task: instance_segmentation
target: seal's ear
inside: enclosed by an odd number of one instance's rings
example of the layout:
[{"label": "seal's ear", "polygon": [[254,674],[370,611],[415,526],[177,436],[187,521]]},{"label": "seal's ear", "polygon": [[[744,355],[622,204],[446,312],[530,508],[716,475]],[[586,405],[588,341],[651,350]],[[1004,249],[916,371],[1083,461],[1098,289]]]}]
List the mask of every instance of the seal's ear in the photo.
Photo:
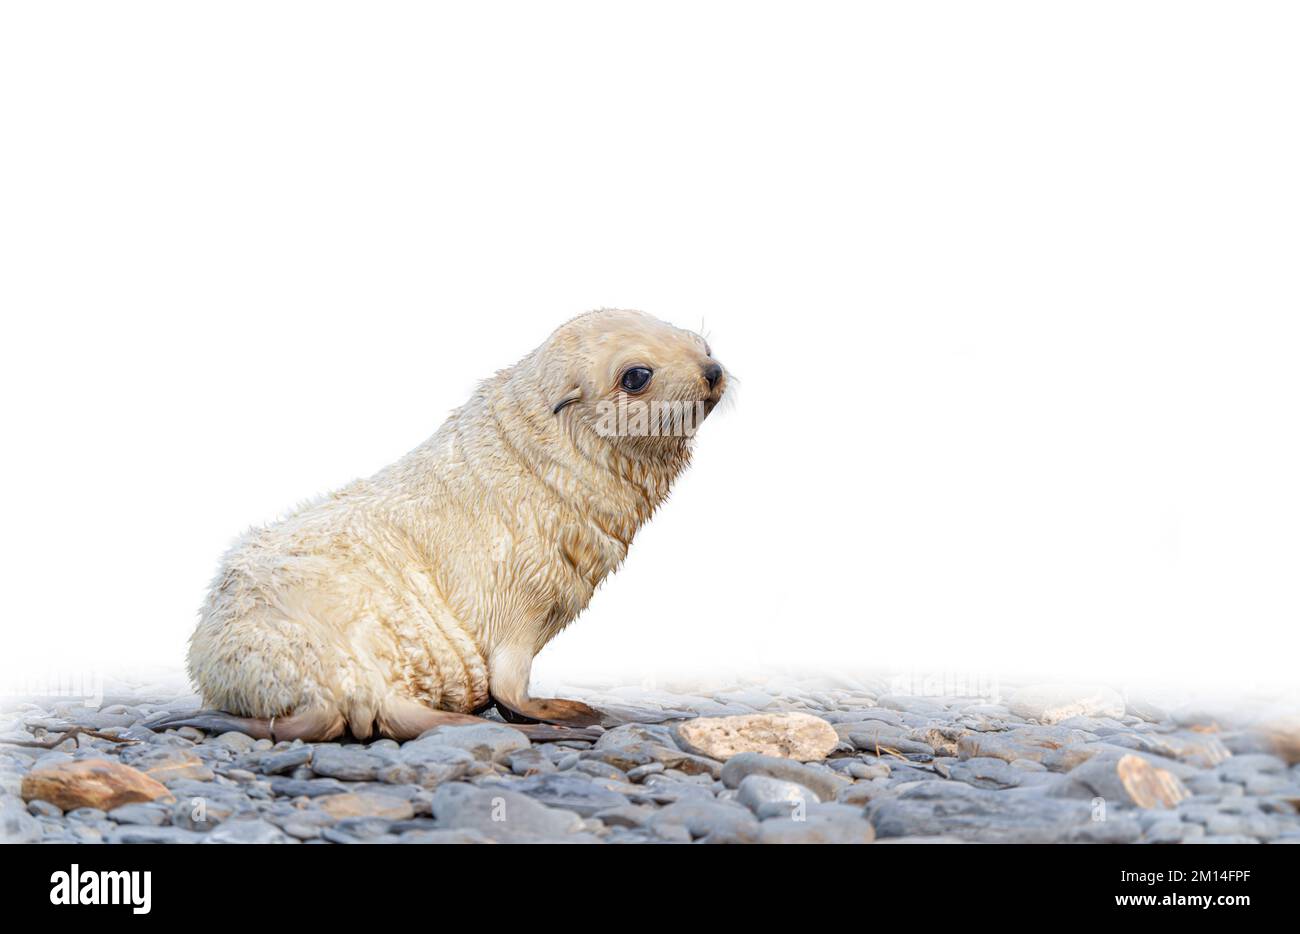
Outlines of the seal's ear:
[{"label": "seal's ear", "polygon": [[565,407],[580,400],[582,395],[581,386],[574,388],[553,407],[553,414],[557,414]]}]

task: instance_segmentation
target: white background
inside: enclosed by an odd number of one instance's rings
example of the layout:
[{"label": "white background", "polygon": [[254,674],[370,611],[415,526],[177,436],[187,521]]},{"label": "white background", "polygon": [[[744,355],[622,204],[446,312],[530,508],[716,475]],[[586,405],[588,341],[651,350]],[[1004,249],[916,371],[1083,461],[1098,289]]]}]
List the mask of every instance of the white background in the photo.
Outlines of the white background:
[{"label": "white background", "polygon": [[703,427],[694,468],[583,617],[538,660],[541,677],[713,672],[787,665],[934,671],[1007,670],[1165,679],[1242,689],[1292,680],[1300,612],[1300,443],[1297,436],[1300,22],[1291,4],[1118,3],[842,4],[660,3],[437,4],[234,3],[8,4],[0,16],[0,297],[3,317],[3,651],[6,666],[179,664],[216,558],[242,529],[391,461],[425,438],[482,378],[515,361],[569,316],[599,306],[637,307],[706,333],[739,382],[734,402]]}]

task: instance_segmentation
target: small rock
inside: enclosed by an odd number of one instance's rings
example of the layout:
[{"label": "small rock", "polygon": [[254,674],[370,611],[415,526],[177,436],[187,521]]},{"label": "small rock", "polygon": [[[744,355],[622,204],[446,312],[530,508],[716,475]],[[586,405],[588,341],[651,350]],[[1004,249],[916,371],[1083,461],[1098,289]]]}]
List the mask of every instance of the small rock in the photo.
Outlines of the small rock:
[{"label": "small rock", "polygon": [[1185,842],[1190,837],[1204,835],[1204,828],[1198,824],[1184,822],[1176,819],[1166,819],[1150,825],[1145,831],[1144,838],[1146,842],[1154,844],[1176,844]]},{"label": "small rock", "polygon": [[757,713],[720,718],[700,718],[682,723],[677,728],[678,737],[687,751],[715,759],[725,760],[744,752],[752,752],[801,761],[819,761],[835,748],[839,740],[834,728],[822,718],[800,713]]},{"label": "small rock", "polygon": [[495,786],[476,787],[465,783],[454,782],[442,785],[433,792],[432,810],[441,828],[476,830],[495,840],[525,841],[542,837],[560,837],[580,829],[582,820],[575,812],[548,807],[528,796]]},{"label": "small rock", "polygon": [[208,835],[176,827],[126,826],[111,832],[105,836],[105,843],[154,845],[161,844],[188,844],[202,842]]},{"label": "small rock", "polygon": [[666,770],[664,764],[660,762],[652,762],[647,764],[635,767],[627,772],[628,779],[633,782],[639,782],[648,776],[654,774],[661,773]]},{"label": "small rock", "polygon": [[604,732],[594,745],[594,749],[612,749],[642,744],[659,745],[674,749],[678,747],[672,728],[656,724],[628,723]]},{"label": "small rock", "polygon": [[42,824],[17,802],[7,798],[0,806],[0,844],[18,844],[38,842],[42,837]]},{"label": "small rock", "polygon": [[130,803],[150,801],[171,795],[166,787],[134,768],[107,759],[83,759],[54,765],[30,772],[24,777],[21,790],[24,800],[38,799],[50,802],[66,812],[81,807],[91,807],[108,810]]},{"label": "small rock", "polygon": [[869,764],[860,760],[851,760],[846,768],[849,774],[856,779],[888,778],[890,774],[890,767],[887,763],[881,762]]},{"label": "small rock", "polygon": [[843,821],[799,821],[788,818],[776,818],[763,821],[760,827],[759,842],[763,844],[866,844],[875,841],[875,832],[871,824],[865,820]]},{"label": "small rock", "polygon": [[372,751],[358,745],[318,744],[312,750],[311,769],[315,774],[347,781],[375,781],[379,771],[394,762],[394,755],[385,751]]},{"label": "small rock", "polygon": [[204,836],[203,843],[208,844],[280,844],[292,842],[281,830],[265,820],[254,819],[227,821]]},{"label": "small rock", "polygon": [[485,722],[480,725],[438,727],[423,733],[414,743],[428,741],[465,750],[480,761],[503,762],[509,754],[531,747],[529,739],[520,731],[508,726]]},{"label": "small rock", "polygon": [[35,798],[27,803],[27,809],[29,813],[36,817],[46,817],[59,818],[63,816],[63,811],[55,805],[49,802]]},{"label": "small rock", "polygon": [[108,818],[121,825],[156,826],[162,826],[167,820],[171,810],[167,806],[156,804],[136,804],[123,805],[108,812]]},{"label": "small rock", "polygon": [[1002,733],[973,733],[962,736],[958,741],[958,754],[961,760],[984,756],[1003,759],[1009,762],[1020,759],[1044,762],[1049,755],[1060,752],[1062,748],[1085,744],[1093,735],[1084,732],[1055,726],[1026,726]]},{"label": "small rock", "polygon": [[607,826],[616,827],[637,828],[646,824],[655,812],[653,808],[638,805],[626,804],[607,810],[598,812],[593,816]]},{"label": "small rock", "polygon": [[493,844],[493,840],[480,832],[470,829],[433,829],[427,830],[408,831],[400,835],[397,842],[403,844],[450,845],[473,844]]},{"label": "small rock", "polygon": [[714,801],[682,800],[664,807],[650,818],[647,826],[662,834],[670,826],[682,827],[688,832],[688,839],[700,839],[707,843],[751,843],[757,841],[759,834],[759,823],[752,813],[744,807]]},{"label": "small rock", "polygon": [[327,814],[336,819],[363,817],[378,817],[390,820],[405,820],[414,816],[414,808],[410,802],[398,796],[376,792],[358,791],[326,796],[321,798],[318,807]]},{"label": "small rock", "polygon": [[122,757],[123,761],[164,785],[170,785],[174,780],[185,779],[205,781],[213,779],[213,771],[193,752],[180,748],[156,747],[135,747],[141,751],[134,755],[125,752]]},{"label": "small rock", "polygon": [[990,789],[1003,789],[1021,786],[1027,775],[1025,770],[1014,767],[1006,760],[990,757],[974,757],[953,763],[950,769],[950,776],[953,780],[961,781],[976,787]]},{"label": "small rock", "polygon": [[[601,811],[626,805],[629,800],[622,795],[586,779],[571,774],[553,773],[534,776],[511,784],[511,790],[526,795],[548,806],[571,811],[583,817],[590,817]],[[484,785],[479,787],[488,788],[492,786]]]},{"label": "small rock", "polygon": [[287,797],[306,797],[313,798],[321,796],[343,793],[347,791],[347,786],[333,779],[299,779],[279,777],[275,777],[270,780],[271,790],[276,796]]},{"label": "small rock", "polygon": [[311,764],[314,747],[307,745],[263,754],[259,759],[257,769],[267,775],[277,775],[291,772],[298,767]]},{"label": "small rock", "polygon": [[536,747],[516,751],[509,754],[503,759],[504,763],[514,774],[525,776],[535,774],[552,772],[556,770],[555,763],[540,749]]},{"label": "small rock", "polygon": [[1052,725],[1075,716],[1116,718],[1125,715],[1126,705],[1122,696],[1113,689],[1100,685],[1040,684],[1022,688],[1012,693],[1006,704],[1013,714],[1047,725]]},{"label": "small rock", "polygon": [[761,820],[774,817],[795,818],[804,818],[809,805],[820,803],[818,796],[802,785],[762,775],[749,775],[740,782],[736,800],[751,810]]},{"label": "small rock", "polygon": [[397,754],[398,761],[379,770],[377,776],[378,780],[394,784],[414,784],[431,789],[444,782],[458,779],[469,773],[475,766],[477,761],[471,753],[462,748],[440,742],[436,736],[423,740],[418,740],[406,743]]},{"label": "small rock", "polygon": [[945,835],[973,841],[995,843],[1040,843],[1059,842],[1074,828],[1091,820],[1091,808],[1087,802],[1057,799],[1016,790],[998,791],[979,789],[962,783],[939,781],[923,781],[904,789],[895,797],[874,800],[867,806],[866,814],[880,837]]},{"label": "small rock", "polygon": [[236,731],[231,731],[220,734],[212,742],[230,749],[235,752],[240,753],[252,750],[256,742],[254,738]]},{"label": "small rock", "polygon": [[1126,713],[1148,722],[1159,723],[1166,721],[1169,717],[1168,711],[1154,704],[1144,701],[1135,699],[1130,697],[1126,703]]},{"label": "small rock", "polygon": [[[739,788],[743,780],[750,775],[762,775],[801,785],[809,789],[821,800],[833,800],[842,788],[848,785],[847,781],[826,768],[806,765],[788,759],[748,752],[731,757],[722,768],[720,776],[725,788]],[[890,774],[887,767],[883,774]]]},{"label": "small rock", "polygon": [[1191,797],[1191,793],[1179,778],[1170,771],[1158,767],[1137,755],[1128,754],[1116,759],[1103,756],[1096,757],[1068,773],[1069,784],[1063,787],[1062,794],[1074,797],[1102,797],[1112,802],[1128,804],[1145,809],[1174,807],[1181,801]]}]

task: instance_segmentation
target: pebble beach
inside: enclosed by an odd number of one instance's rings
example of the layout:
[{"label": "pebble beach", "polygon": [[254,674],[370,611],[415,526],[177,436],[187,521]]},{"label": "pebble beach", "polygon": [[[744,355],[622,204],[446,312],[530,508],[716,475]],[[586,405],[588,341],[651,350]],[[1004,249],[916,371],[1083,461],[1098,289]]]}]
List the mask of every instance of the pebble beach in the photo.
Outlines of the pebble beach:
[{"label": "pebble beach", "polygon": [[109,680],[95,699],[8,696],[0,704],[0,840],[12,843],[152,844],[565,843],[621,844],[946,843],[1278,844],[1300,842],[1300,768],[1294,719],[1277,707],[1243,713],[1190,703],[1166,707],[1104,685],[1041,683],[1002,686],[990,696],[901,692],[890,678],[809,676],[753,679],[703,691],[643,686],[575,687],[567,691],[607,714],[607,726],[573,739],[535,742],[505,722],[440,728],[408,742],[273,743],[237,733],[213,735],[191,728],[155,730],[149,724],[200,705],[178,675],[150,681]]}]

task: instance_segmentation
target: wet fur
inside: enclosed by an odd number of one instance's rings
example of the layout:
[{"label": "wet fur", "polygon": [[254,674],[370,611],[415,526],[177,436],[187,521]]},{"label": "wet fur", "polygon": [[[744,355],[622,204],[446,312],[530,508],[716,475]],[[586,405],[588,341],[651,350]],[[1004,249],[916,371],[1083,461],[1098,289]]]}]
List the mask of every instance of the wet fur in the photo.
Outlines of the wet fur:
[{"label": "wet fur", "polygon": [[690,460],[687,438],[605,438],[595,430],[598,402],[622,399],[617,380],[623,367],[638,362],[652,363],[656,374],[646,398],[691,400],[710,395],[698,372],[710,360],[703,339],[637,312],[602,310],[571,320],[523,360],[484,382],[430,439],[389,467],[245,535],[225,556],[191,640],[188,668],[207,706],[253,723],[295,722],[294,736],[325,739],[347,730],[361,739],[376,733],[404,738],[448,719],[435,712],[471,713],[495,700],[533,717],[562,721],[571,712],[562,701],[533,701],[526,692],[533,657],[586,607],[597,585],[623,561],[635,533],[667,496],[672,482]]}]

